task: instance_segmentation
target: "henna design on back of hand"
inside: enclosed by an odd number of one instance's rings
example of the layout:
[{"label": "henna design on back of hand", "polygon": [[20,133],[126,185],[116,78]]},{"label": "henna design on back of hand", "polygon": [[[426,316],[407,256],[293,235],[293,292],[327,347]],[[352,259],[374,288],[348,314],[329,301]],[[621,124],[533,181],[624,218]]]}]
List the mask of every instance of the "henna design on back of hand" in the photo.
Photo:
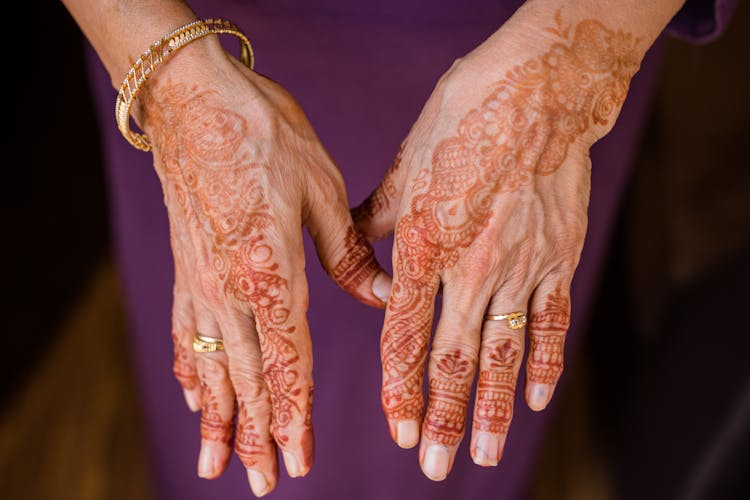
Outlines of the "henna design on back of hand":
[{"label": "henna design on back of hand", "polygon": [[[297,402],[301,394],[298,366],[299,356],[292,338],[296,329],[289,319],[290,290],[275,258],[268,233],[278,234],[277,223],[268,204],[263,181],[269,166],[258,160],[258,154],[249,138],[247,121],[224,104],[215,92],[168,82],[147,95],[148,121],[154,127],[152,135],[158,156],[157,166],[169,180],[170,188],[179,201],[190,229],[199,269],[195,270],[207,300],[217,302],[228,299],[254,315],[263,358],[263,375],[270,392],[273,411],[272,432],[281,445],[288,440],[284,429],[301,410]],[[242,428],[240,450],[254,449],[252,432],[247,428]]]},{"label": "henna design on back of hand", "polygon": [[[610,30],[596,20],[583,20],[573,31],[568,27],[562,27],[558,16],[558,26],[549,30],[559,38],[544,54],[511,68],[479,107],[472,110],[460,121],[455,135],[440,141],[433,152],[431,166],[420,169],[413,182],[409,209],[395,227],[396,279],[388,305],[389,319],[382,337],[383,386],[382,404],[389,419],[420,419],[423,411],[421,382],[432,319],[432,305],[439,281],[438,273],[456,265],[463,250],[470,246],[487,226],[499,195],[515,193],[532,183],[535,177],[551,175],[563,165],[573,145],[583,145],[602,128],[611,124],[626,96],[629,84],[639,65],[638,40],[623,32]],[[492,428],[505,428],[501,418],[488,424]],[[367,206],[374,207],[383,201],[371,200]]]}]

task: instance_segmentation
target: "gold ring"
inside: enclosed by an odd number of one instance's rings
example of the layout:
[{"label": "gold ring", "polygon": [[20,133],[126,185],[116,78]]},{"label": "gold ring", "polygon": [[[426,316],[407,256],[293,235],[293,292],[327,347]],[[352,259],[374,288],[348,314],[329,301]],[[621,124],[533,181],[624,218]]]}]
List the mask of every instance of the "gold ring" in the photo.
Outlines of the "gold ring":
[{"label": "gold ring", "polygon": [[217,338],[209,337],[196,334],[193,341],[193,348],[195,352],[202,353],[207,353],[219,351],[224,349],[223,339]]},{"label": "gold ring", "polygon": [[486,314],[484,319],[491,321],[500,321],[505,320],[509,328],[513,330],[523,328],[527,323],[527,317],[525,312],[514,312],[512,313],[496,315]]}]

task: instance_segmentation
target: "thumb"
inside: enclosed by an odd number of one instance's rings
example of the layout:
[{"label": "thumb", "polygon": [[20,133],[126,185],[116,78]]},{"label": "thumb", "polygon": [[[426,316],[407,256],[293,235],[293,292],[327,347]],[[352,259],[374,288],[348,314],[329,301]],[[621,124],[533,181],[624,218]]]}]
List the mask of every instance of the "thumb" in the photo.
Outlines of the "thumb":
[{"label": "thumb", "polygon": [[351,211],[354,222],[363,235],[370,241],[378,240],[386,237],[394,231],[395,224],[398,208],[403,190],[406,169],[400,168],[402,155],[405,145],[405,141],[399,149],[393,162],[376,189],[358,206]]},{"label": "thumb", "polygon": [[333,196],[323,196],[320,192],[310,200],[309,211],[306,218],[306,224],[315,244],[320,262],[328,273],[340,287],[362,303],[382,308],[386,305],[391,289],[391,278],[382,268],[376,259],[373,249],[364,235],[357,230],[350,214],[342,181],[341,192]]}]

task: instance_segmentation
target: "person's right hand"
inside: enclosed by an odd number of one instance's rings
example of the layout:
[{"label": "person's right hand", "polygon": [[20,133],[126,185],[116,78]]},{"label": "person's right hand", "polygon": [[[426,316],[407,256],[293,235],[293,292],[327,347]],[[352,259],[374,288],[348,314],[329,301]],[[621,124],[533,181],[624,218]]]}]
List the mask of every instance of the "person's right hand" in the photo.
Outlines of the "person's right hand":
[{"label": "person's right hand", "polygon": [[[258,496],[271,492],[277,481],[276,447],[280,447],[289,476],[304,476],[312,465],[314,450],[311,422],[312,378],[311,344],[306,317],[308,297],[301,229],[304,223],[314,240],[322,264],[339,285],[361,301],[382,308],[390,291],[390,279],[380,268],[368,243],[353,227],[342,177],[321,144],[300,107],[280,85],[251,71],[226,54],[213,37],[190,44],[156,72],[139,101],[138,120],[153,142],[155,167],[161,181],[170,222],[175,268],[173,335],[175,346],[174,372],[184,388],[187,404],[195,411],[201,408],[201,450],[197,474],[212,479],[224,471],[233,447],[247,469],[252,490]],[[225,351],[194,354],[192,344],[195,334],[224,339]]]}]

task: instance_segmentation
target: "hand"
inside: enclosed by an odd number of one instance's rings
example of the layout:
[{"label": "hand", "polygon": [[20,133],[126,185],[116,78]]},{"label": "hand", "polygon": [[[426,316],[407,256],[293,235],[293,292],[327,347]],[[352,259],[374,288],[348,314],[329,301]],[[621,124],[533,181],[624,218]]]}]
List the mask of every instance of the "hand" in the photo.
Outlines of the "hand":
[{"label": "hand", "polygon": [[[353,228],[342,178],[297,103],[279,84],[250,71],[225,54],[212,38],[191,43],[156,72],[140,102],[139,117],[154,146],[154,164],[162,184],[170,222],[175,268],[173,335],[175,346],[174,372],[185,389],[186,400],[193,410],[201,409],[201,451],[198,470],[200,477],[215,478],[226,468],[232,446],[247,469],[251,487],[258,496],[273,490],[277,480],[276,447],[280,448],[290,477],[306,475],[313,461],[311,344],[306,317],[308,297],[301,228],[305,224],[315,242],[322,264],[340,286],[365,303],[383,307],[390,288],[389,278],[381,272],[368,242]],[[193,353],[192,344],[195,333],[223,339],[225,352]],[[234,427],[235,403],[237,414],[236,434]]]},{"label": "hand", "polygon": [[[419,457],[423,472],[431,479],[442,480],[447,476],[464,433],[468,399],[478,363],[479,372],[471,440],[472,460],[483,466],[498,465],[510,423],[517,375],[521,365],[525,341],[523,329],[510,329],[506,322],[483,320],[484,315],[528,311],[530,351],[527,362],[526,402],[534,411],[547,406],[563,368],[563,346],[570,315],[570,284],[581,253],[586,228],[590,181],[589,147],[612,127],[645,48],[632,36],[589,18],[571,22],[524,7],[489,40],[458,62],[441,78],[380,186],[354,213],[358,226],[370,240],[387,235],[395,226],[393,291],[387,306],[381,341],[383,372],[382,401],[392,437],[401,447],[414,447],[422,434]],[[433,340],[428,366],[428,403],[424,411],[422,383],[436,294],[442,284],[442,311]],[[549,19],[546,30],[533,28],[539,19]]]}]

